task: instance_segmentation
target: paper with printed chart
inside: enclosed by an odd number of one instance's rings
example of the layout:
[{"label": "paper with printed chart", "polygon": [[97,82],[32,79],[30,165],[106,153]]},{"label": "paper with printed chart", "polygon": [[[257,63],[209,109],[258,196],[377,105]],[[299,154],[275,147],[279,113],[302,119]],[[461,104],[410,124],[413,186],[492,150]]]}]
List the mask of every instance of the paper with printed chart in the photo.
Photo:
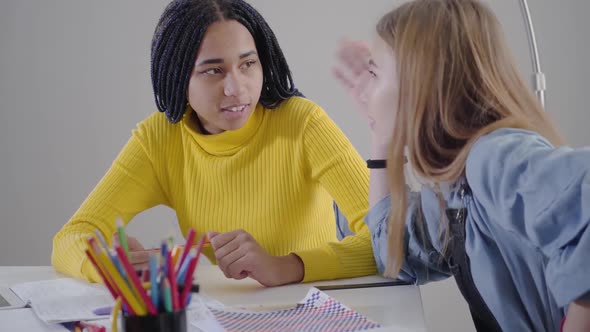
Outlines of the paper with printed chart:
[{"label": "paper with printed chart", "polygon": [[190,324],[204,331],[209,331],[215,326],[215,331],[239,332],[246,331],[258,331],[262,332],[269,331],[320,331],[324,332],[335,331],[343,332],[348,331],[364,331],[379,328],[380,325],[372,321],[316,288],[312,287],[304,299],[292,308],[282,310],[263,312],[246,311],[217,306],[209,307],[207,311],[202,310],[189,314]]}]

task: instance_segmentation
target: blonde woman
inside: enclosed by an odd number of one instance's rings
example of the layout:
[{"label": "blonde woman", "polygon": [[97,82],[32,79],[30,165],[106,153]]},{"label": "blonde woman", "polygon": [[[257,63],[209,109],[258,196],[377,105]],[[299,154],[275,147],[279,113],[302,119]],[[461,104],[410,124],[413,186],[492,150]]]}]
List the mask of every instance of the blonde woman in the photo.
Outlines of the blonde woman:
[{"label": "blonde woman", "polygon": [[[373,135],[369,203],[371,209],[365,220],[371,231],[375,258],[380,272],[419,284],[454,276],[469,306],[478,331],[558,331],[562,323],[565,331],[589,330],[588,321],[590,294],[590,150],[566,148],[548,117],[520,75],[505,42],[500,26],[492,11],[477,1],[463,0],[419,0],[406,3],[385,15],[377,25],[377,38],[370,49],[359,42],[344,42],[338,53],[342,64],[335,72],[354,97],[369,120]],[[404,156],[424,184],[418,193],[407,190],[404,173]]]}]

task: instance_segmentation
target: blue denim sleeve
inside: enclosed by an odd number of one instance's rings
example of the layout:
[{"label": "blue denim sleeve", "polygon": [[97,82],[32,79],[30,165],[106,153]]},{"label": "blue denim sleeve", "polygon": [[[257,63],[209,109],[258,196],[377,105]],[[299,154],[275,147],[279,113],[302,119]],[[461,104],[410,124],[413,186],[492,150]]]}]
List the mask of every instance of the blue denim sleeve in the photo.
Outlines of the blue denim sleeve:
[{"label": "blue denim sleeve", "polygon": [[573,301],[582,297],[590,291],[590,231],[588,227],[590,220],[590,149],[574,149],[566,147],[555,148],[543,137],[533,132],[516,129],[500,129],[479,139],[474,145],[467,160],[466,175],[474,196],[490,222],[519,237],[542,252],[547,260],[545,273],[550,290],[554,296],[558,305],[564,307]]},{"label": "blue denim sleeve", "polygon": [[[408,206],[404,239],[404,247],[405,257],[398,278],[405,281],[417,284],[421,284],[450,277],[450,271],[439,253],[432,244],[430,236],[421,209],[421,194],[417,192],[408,192]],[[367,215],[365,221],[371,233],[374,256],[379,273],[383,274],[388,255],[387,226],[391,208],[389,195],[374,206]]]}]

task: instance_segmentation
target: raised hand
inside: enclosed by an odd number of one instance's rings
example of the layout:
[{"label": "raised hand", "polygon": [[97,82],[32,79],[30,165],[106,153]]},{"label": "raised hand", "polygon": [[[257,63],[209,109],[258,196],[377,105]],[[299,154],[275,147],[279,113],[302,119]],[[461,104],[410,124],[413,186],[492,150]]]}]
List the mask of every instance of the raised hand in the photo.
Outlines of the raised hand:
[{"label": "raised hand", "polygon": [[369,64],[371,57],[370,49],[367,43],[360,41],[355,41],[345,40],[340,43],[336,54],[338,62],[337,66],[333,68],[333,74],[342,85],[354,101],[357,110],[368,122],[370,127],[374,128],[374,119],[370,116],[367,101],[367,94],[372,76],[370,71]]},{"label": "raised hand", "polygon": [[367,118],[371,131],[371,158],[384,159],[387,155],[387,150],[396,129],[396,118],[398,114],[400,81],[398,75],[397,62],[394,52],[389,45],[378,37],[370,49],[365,42],[344,40],[340,45],[337,54],[340,66],[334,69],[334,74],[350,94],[357,105],[360,112]]}]

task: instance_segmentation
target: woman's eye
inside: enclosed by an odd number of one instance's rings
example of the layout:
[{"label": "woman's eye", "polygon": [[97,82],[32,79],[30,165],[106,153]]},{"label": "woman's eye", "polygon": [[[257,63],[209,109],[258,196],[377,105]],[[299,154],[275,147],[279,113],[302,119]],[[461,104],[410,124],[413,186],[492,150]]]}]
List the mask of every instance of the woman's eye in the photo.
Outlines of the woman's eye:
[{"label": "woman's eye", "polygon": [[248,61],[243,65],[245,69],[249,68],[255,64],[256,64],[256,61],[255,60],[251,60],[249,61]]},{"label": "woman's eye", "polygon": [[203,73],[209,75],[213,75],[222,73],[222,72],[220,68],[212,68],[202,72]]}]

